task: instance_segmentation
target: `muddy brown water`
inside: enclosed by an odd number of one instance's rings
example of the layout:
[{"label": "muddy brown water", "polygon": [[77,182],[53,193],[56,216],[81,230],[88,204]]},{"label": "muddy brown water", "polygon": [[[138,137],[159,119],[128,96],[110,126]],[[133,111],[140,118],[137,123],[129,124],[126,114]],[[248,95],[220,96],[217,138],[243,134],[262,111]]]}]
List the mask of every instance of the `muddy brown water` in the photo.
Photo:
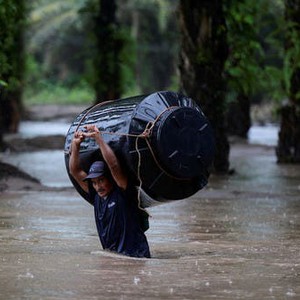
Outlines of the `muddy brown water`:
[{"label": "muddy brown water", "polygon": [[231,165],[237,170],[233,176],[212,177],[207,187],[189,199],[168,203],[151,208],[150,229],[147,234],[152,254],[152,259],[138,259],[125,257],[103,251],[99,243],[93,219],[93,210],[72,188],[54,191],[8,191],[1,195],[0,210],[0,299],[300,299],[300,166],[277,165],[273,149],[244,145],[231,148]]}]

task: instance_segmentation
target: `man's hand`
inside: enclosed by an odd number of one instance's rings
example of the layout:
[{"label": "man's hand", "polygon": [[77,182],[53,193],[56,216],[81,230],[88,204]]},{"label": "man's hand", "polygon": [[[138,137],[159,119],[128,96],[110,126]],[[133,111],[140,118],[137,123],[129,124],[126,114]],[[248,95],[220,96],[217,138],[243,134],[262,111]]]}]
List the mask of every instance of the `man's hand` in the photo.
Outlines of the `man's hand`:
[{"label": "man's hand", "polygon": [[116,156],[114,152],[111,148],[104,140],[99,130],[96,125],[86,125],[85,128],[88,131],[84,133],[85,138],[86,137],[94,138],[96,142],[99,146],[102,156],[104,160],[107,164],[110,170],[111,174],[117,185],[121,188],[125,190],[127,186],[127,176],[124,174],[117,157]]},{"label": "man's hand", "polygon": [[76,147],[79,147],[81,143],[85,138],[84,133],[81,131],[77,131],[79,132],[75,132],[73,137],[72,144],[73,145]]},{"label": "man's hand", "polygon": [[101,142],[102,141],[102,137],[100,132],[96,125],[86,125],[85,127],[87,131],[88,132],[84,133],[84,137],[90,137],[95,139],[97,143]]}]

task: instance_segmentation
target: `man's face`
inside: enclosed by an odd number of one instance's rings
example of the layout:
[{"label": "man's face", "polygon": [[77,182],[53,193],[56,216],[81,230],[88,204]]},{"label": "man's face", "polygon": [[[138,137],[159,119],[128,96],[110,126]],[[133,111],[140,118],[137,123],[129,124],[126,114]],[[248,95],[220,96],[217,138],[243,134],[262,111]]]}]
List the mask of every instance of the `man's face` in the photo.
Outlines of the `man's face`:
[{"label": "man's face", "polygon": [[112,183],[108,178],[104,176],[99,176],[101,177],[93,178],[91,180],[93,187],[96,191],[100,197],[105,197],[109,195],[113,188],[113,184]]}]

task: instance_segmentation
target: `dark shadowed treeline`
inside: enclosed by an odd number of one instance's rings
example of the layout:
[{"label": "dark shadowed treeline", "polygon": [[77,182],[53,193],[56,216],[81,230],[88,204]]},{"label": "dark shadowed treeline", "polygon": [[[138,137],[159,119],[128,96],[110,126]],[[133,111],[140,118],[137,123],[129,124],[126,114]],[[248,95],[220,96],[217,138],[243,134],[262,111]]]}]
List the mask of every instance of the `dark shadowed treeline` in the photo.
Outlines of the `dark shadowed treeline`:
[{"label": "dark shadowed treeline", "polygon": [[224,72],[224,65],[228,56],[227,31],[222,3],[219,1],[205,1],[181,0],[179,8],[179,26],[181,30],[181,46],[179,66],[181,78],[182,89],[200,104],[211,123],[214,131],[216,143],[216,152],[214,164],[215,171],[225,173],[229,170],[229,145],[226,134],[225,125],[225,81],[223,76]]},{"label": "dark shadowed treeline", "polygon": [[287,163],[300,163],[300,43],[299,45],[300,37],[300,0],[285,0],[285,19],[287,27],[287,32],[285,36],[285,52],[284,69],[285,79],[284,83],[288,98],[288,101],[283,104],[280,110],[281,119],[281,123],[278,146],[276,151],[278,160],[280,162]]},{"label": "dark shadowed treeline", "polygon": [[23,36],[25,29],[25,8],[24,1],[14,0],[1,0],[0,3],[0,149],[2,144],[2,134],[10,132],[17,132],[20,117],[22,110],[22,99],[24,67],[24,43]]}]

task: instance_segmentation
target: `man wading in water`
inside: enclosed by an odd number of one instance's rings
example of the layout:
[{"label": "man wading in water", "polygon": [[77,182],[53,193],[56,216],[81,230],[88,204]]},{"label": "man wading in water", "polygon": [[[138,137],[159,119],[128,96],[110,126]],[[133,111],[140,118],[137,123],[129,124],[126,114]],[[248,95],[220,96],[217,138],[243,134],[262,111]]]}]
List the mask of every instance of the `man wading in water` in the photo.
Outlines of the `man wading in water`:
[{"label": "man wading in water", "polygon": [[[70,173],[83,190],[89,194],[89,202],[94,205],[95,220],[99,237],[103,248],[109,250],[122,254],[135,257],[143,257],[150,258],[150,253],[148,243],[141,224],[141,214],[146,212],[141,211],[138,207],[137,191],[134,185],[130,183],[127,176],[125,175],[115,154],[108,144],[103,139],[98,129],[95,125],[84,126],[88,132],[75,132],[72,142],[69,164],[69,169]],[[80,144],[87,137],[94,138],[99,146],[104,161],[95,161],[90,167],[88,174],[81,168],[79,156]]]}]

